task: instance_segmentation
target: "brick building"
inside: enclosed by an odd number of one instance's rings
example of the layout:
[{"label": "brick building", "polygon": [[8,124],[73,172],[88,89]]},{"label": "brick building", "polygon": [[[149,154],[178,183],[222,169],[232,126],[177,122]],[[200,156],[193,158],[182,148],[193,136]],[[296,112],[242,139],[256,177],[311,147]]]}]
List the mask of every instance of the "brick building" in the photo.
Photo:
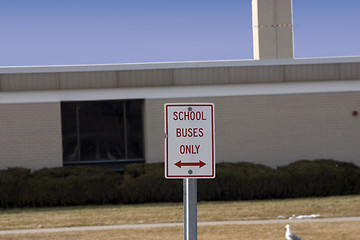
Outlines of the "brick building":
[{"label": "brick building", "polygon": [[74,66],[26,67],[0,67],[0,168],[17,167],[39,168],[60,166],[72,164],[98,164],[118,168],[129,162],[161,162],[164,158],[164,141],[163,104],[171,102],[211,102],[215,104],[216,127],[216,148],[217,160],[228,162],[247,161],[261,163],[271,166],[277,166],[301,159],[311,159],[328,158],[360,164],[360,104],[360,58],[356,57],[311,59],[287,59],[166,63]]},{"label": "brick building", "polygon": [[292,26],[292,9],[291,0],[253,0],[254,60],[127,64],[23,67],[0,67],[0,169],[11,167],[39,168],[81,164],[101,165],[119,169],[131,162],[164,162],[164,103],[183,102],[210,102],[215,104],[216,130],[216,157],[218,162],[230,162],[247,161],[273,166],[280,166],[296,160],[329,158],[341,161],[352,161],[360,166],[360,57],[293,59]]}]

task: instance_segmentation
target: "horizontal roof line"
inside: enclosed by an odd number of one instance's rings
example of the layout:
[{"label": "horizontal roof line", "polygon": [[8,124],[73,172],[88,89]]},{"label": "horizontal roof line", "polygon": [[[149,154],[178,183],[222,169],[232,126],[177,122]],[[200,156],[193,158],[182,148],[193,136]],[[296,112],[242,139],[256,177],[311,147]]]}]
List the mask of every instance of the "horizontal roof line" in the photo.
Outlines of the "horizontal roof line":
[{"label": "horizontal roof line", "polygon": [[19,103],[43,103],[69,101],[94,101],[124,99],[172,99],[187,98],[210,97],[225,97],[244,96],[267,95],[301,94],[314,93],[360,92],[360,80],[349,80],[345,81],[300,82],[282,83],[268,83],[246,84],[213,85],[203,86],[189,86],[167,87],[152,87],[105,89],[71,90],[40,91],[18,92],[6,92],[0,94],[0,104]]},{"label": "horizontal roof line", "polygon": [[196,68],[221,67],[230,67],[253,66],[265,66],[288,65],[318,64],[347,63],[356,62],[360,62],[360,56],[351,56],[349,57],[317,58],[282,59],[256,60],[227,60],[205,61],[174,62],[141,63],[104,64],[80,65],[60,65],[38,66],[18,66],[0,67],[0,74],[29,73],[45,73],[68,72],[105,71],[139,70],[164,69]]}]

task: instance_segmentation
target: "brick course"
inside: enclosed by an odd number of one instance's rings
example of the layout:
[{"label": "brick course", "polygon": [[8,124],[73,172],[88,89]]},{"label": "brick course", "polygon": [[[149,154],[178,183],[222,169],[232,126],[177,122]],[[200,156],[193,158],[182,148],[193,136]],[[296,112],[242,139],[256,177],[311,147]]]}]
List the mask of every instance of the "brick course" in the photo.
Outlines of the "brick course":
[{"label": "brick course", "polygon": [[216,148],[217,162],[231,162],[246,161],[260,163],[272,166],[284,165],[296,160],[307,159],[311,160],[325,158],[329,158],[341,161],[349,161],[360,165],[360,117],[352,115],[353,111],[360,111],[360,93],[356,92],[351,93],[327,93],[305,94],[249,96],[179,99],[146,100],[145,111],[145,145],[147,162],[161,162],[164,158],[164,127],[163,104],[174,102],[210,102],[215,104],[216,126]]},{"label": "brick course", "polygon": [[24,103],[22,104],[0,104],[0,137],[0,168],[5,169],[11,167],[22,167],[36,169],[47,167],[53,167],[62,166],[61,120],[59,103]]}]

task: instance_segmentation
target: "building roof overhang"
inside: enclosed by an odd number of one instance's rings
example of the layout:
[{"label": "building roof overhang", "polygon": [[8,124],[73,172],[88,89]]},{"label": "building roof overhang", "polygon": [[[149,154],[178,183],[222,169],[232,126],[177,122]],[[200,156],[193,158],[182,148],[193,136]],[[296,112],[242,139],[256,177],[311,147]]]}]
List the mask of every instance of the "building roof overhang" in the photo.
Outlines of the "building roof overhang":
[{"label": "building roof overhang", "polygon": [[238,97],[245,96],[299,94],[310,94],[356,92],[360,92],[360,80],[348,80],[346,81],[331,81],[309,82],[277,83],[241,84],[218,85],[196,86],[147,87],[125,88],[103,89],[89,89],[67,90],[32,91],[5,92],[0,94],[0,104],[21,103],[45,103],[71,101],[88,101],[115,100],[119,99],[123,100],[138,99],[171,99],[190,98]]},{"label": "building roof overhang", "polygon": [[349,57],[314,58],[283,59],[257,60],[227,60],[205,61],[172,62],[140,63],[103,64],[75,65],[60,65],[38,66],[16,66],[0,67],[0,74],[23,73],[44,73],[67,72],[76,72],[111,71],[134,70],[170,69],[195,68],[205,68],[228,67],[265,66],[297,65],[327,64],[346,63],[360,63],[360,56],[351,56]]}]

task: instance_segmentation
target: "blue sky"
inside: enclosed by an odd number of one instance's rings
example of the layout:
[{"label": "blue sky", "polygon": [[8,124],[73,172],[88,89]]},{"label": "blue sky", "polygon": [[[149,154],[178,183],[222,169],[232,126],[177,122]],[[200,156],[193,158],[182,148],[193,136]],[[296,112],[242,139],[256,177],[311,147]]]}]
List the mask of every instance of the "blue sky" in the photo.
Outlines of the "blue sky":
[{"label": "blue sky", "polygon": [[[252,33],[251,0],[150,0],[86,0],[0,0],[0,66],[65,65],[88,64],[100,64],[187,61],[252,59]],[[293,0],[293,10],[295,58],[342,56],[360,56],[360,0]]]}]

